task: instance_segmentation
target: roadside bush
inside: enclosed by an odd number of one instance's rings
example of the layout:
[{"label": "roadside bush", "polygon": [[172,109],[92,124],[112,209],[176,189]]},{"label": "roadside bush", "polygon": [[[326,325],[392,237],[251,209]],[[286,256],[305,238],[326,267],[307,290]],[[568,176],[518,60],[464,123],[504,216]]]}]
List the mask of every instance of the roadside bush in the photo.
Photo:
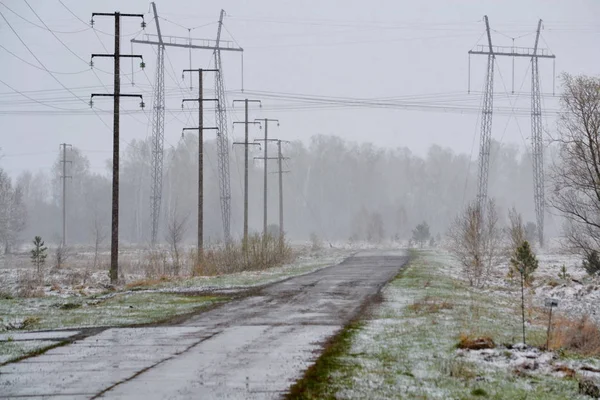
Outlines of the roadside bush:
[{"label": "roadside bush", "polygon": [[596,250],[592,250],[586,257],[583,261],[582,265],[586,272],[590,275],[595,275],[600,273],[600,258],[598,253]]}]

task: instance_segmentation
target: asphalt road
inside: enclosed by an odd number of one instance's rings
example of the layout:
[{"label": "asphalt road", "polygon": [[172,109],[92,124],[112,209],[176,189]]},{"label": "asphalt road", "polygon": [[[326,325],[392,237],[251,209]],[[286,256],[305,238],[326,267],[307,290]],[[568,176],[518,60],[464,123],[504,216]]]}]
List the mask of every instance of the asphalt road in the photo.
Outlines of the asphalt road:
[{"label": "asphalt road", "polygon": [[407,260],[405,253],[398,251],[371,251],[360,253],[337,265],[268,286],[255,295],[231,302],[192,318],[177,326],[140,328],[113,328],[63,347],[53,349],[42,355],[0,367],[0,398],[88,399],[93,398],[128,399],[280,399],[289,388],[318,357],[323,343],[360,312],[361,307],[378,293],[382,286],[396,275]]}]

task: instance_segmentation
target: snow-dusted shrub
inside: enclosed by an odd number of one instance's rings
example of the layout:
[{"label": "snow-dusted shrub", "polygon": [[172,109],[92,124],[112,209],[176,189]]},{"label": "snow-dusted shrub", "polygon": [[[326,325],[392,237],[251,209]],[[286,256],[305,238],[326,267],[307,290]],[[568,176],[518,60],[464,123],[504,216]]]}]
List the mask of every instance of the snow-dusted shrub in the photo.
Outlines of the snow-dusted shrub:
[{"label": "snow-dusted shrub", "polygon": [[582,265],[583,267],[589,275],[596,275],[600,273],[600,260],[599,255],[597,251],[593,250],[586,257],[583,261]]}]

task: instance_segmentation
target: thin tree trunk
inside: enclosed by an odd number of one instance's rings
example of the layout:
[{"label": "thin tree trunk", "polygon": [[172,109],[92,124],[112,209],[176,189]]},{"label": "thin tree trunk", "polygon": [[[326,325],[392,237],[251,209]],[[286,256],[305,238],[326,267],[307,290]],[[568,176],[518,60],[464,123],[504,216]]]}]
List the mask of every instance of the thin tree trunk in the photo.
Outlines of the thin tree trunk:
[{"label": "thin tree trunk", "polygon": [[521,284],[522,304],[522,327],[523,339],[523,343],[526,344],[525,333],[525,321],[524,302],[524,274],[522,271],[521,276]]}]

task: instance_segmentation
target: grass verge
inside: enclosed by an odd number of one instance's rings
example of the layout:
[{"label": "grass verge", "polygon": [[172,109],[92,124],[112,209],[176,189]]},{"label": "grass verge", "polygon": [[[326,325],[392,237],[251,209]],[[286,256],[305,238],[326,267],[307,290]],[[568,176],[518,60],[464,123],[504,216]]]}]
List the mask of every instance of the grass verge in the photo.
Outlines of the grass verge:
[{"label": "grass verge", "polygon": [[[470,358],[456,348],[462,338],[487,338],[499,345],[518,343],[520,338],[519,300],[516,296],[483,290],[474,290],[452,276],[450,260],[432,252],[417,252],[413,257],[406,269],[383,290],[383,301],[366,320],[349,325],[327,345],[323,354],[299,382],[291,388],[288,399],[531,399],[549,400],[590,398],[579,393],[577,380],[572,377],[561,377],[536,370],[526,371],[508,368],[510,353],[500,354],[498,359],[482,362]],[[532,322],[527,329],[527,342],[540,347],[545,341],[545,328]]]},{"label": "grass verge", "polygon": [[104,326],[125,326],[156,323],[176,316],[194,312],[228,299],[222,296],[201,296],[167,293],[138,293],[132,292],[117,294],[109,298],[81,297],[72,297],[68,298],[50,297],[23,299],[0,300],[0,318],[5,322],[23,320],[23,329],[32,330],[65,329]]}]

